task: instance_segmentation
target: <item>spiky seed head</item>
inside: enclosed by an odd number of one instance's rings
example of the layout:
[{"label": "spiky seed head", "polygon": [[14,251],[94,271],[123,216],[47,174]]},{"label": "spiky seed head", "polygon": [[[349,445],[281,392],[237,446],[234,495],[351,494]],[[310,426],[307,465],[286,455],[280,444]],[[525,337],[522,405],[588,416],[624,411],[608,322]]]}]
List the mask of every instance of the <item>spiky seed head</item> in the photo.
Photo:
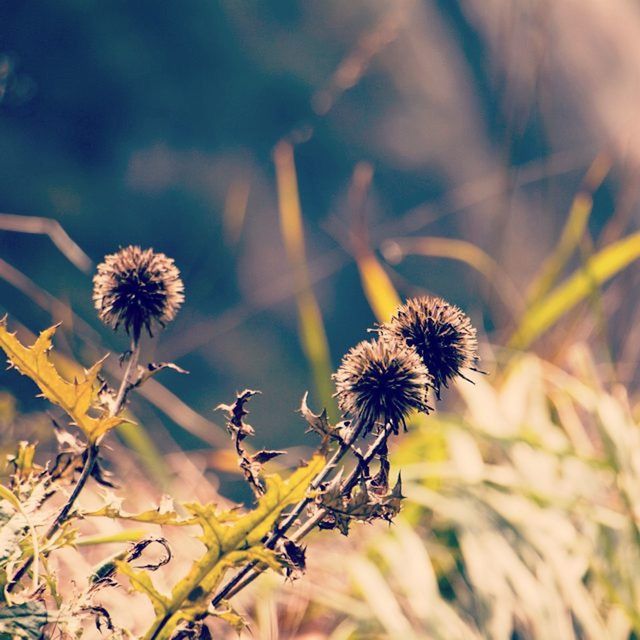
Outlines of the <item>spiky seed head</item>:
[{"label": "spiky seed head", "polygon": [[463,370],[474,368],[478,361],[476,331],[466,314],[456,306],[438,297],[418,297],[410,299],[403,305],[398,308],[392,319],[381,327],[380,335],[381,339],[395,341],[401,340],[417,351],[433,379],[433,387],[439,399],[441,387],[447,387],[449,381],[458,376],[464,377]]},{"label": "spiky seed head", "polygon": [[163,327],[174,318],[184,299],[184,286],[173,260],[162,253],[157,253],[150,249],[143,250],[138,246],[129,246],[105,257],[104,261],[98,265],[94,280],[93,299],[95,307],[102,322],[116,330],[121,325],[137,341],[144,326],[151,336],[152,324],[156,323]]},{"label": "spiky seed head", "polygon": [[333,376],[336,387],[336,395],[339,406],[343,413],[363,422],[366,429],[370,430],[376,422],[381,421],[392,424],[396,433],[399,425],[404,426],[407,416],[414,410],[427,412],[426,397],[430,377],[426,367],[420,358],[416,350],[403,343],[395,343],[391,341],[373,340],[360,342],[345,355],[339,368]]}]

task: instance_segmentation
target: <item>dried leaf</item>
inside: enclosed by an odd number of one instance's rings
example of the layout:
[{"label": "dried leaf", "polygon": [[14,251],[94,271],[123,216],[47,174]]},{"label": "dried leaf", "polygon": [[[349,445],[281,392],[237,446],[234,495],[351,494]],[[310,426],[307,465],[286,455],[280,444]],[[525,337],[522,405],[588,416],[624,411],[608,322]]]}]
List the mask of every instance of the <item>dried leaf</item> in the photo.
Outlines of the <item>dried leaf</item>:
[{"label": "dried leaf", "polygon": [[236,435],[241,440],[248,436],[254,435],[255,431],[249,424],[245,423],[243,419],[248,413],[245,406],[249,399],[261,392],[258,391],[247,389],[237,395],[235,402],[232,405],[220,404],[215,408],[226,412],[228,416],[227,427],[231,433]]},{"label": "dried leaf", "polygon": [[118,503],[106,505],[96,510],[89,512],[83,512],[81,517],[106,517],[144,523],[149,523],[161,525],[175,525],[180,526],[191,525],[195,523],[195,518],[186,518],[179,516],[175,510],[169,509],[152,509],[138,513],[130,513],[123,511]]},{"label": "dried leaf", "polygon": [[148,537],[134,544],[125,561],[130,563],[139,558],[147,547],[152,544],[158,544],[163,547],[165,553],[160,559],[155,562],[141,565],[136,565],[136,569],[144,569],[154,571],[169,563],[172,557],[172,553],[167,540],[162,537]]},{"label": "dried leaf", "polygon": [[95,624],[98,631],[102,633],[103,627],[109,631],[114,631],[114,626],[110,615],[105,607],[97,605],[92,605],[81,608],[81,612],[94,616]]},{"label": "dried leaf", "polygon": [[287,577],[292,579],[296,579],[302,575],[306,569],[306,547],[303,547],[286,538],[282,540],[281,549],[281,556],[284,564]]},{"label": "dried leaf", "polygon": [[251,456],[252,461],[257,463],[261,465],[266,463],[274,458],[287,453],[287,451],[283,450],[261,450]]},{"label": "dried leaf", "polygon": [[214,608],[210,607],[207,612],[210,615],[218,618],[224,621],[232,627],[236,631],[240,633],[249,627],[248,625],[242,616],[235,611],[228,601],[222,600],[218,608]]},{"label": "dried leaf", "polygon": [[308,392],[304,394],[299,411],[309,426],[308,432],[314,432],[322,436],[325,445],[332,438],[340,438],[339,429],[329,423],[326,408],[319,414],[314,414],[309,408],[307,402]]},{"label": "dried leaf", "polygon": [[102,463],[101,458],[97,458],[95,462],[91,473],[91,477],[93,477],[96,482],[102,486],[115,489],[117,485],[111,482],[109,479],[113,474],[102,467]]},{"label": "dried leaf", "polygon": [[379,469],[375,476],[370,480],[369,487],[374,494],[379,495],[383,495],[387,493],[389,488],[389,476],[390,464],[386,456],[381,456],[379,462],[380,464]]},{"label": "dried leaf", "polygon": [[189,372],[172,362],[161,362],[159,363],[150,363],[145,367],[139,366],[137,372],[135,379],[131,383],[130,388],[137,388],[144,384],[149,378],[166,369],[170,369],[181,374],[188,374]]}]

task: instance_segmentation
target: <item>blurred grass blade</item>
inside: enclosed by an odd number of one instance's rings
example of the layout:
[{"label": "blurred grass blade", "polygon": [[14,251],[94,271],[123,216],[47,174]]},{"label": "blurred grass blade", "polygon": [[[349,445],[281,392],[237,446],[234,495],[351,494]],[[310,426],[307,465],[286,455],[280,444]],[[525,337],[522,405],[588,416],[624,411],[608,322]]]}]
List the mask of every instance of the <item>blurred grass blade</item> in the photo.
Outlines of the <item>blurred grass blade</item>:
[{"label": "blurred grass blade", "polygon": [[356,260],[364,292],[369,303],[375,315],[379,322],[386,322],[390,320],[397,307],[401,304],[400,298],[388,275],[371,250],[357,254]]},{"label": "blurred grass blade", "polygon": [[303,224],[298,189],[293,150],[289,143],[282,141],[275,147],[274,158],[276,171],[281,231],[286,253],[296,279],[297,301],[299,320],[299,330],[303,349],[311,367],[317,392],[324,406],[328,408],[333,406],[330,379],[332,368],[328,344],[320,309],[311,286],[306,255]]},{"label": "blurred grass blade", "polygon": [[583,238],[591,214],[593,202],[592,194],[600,187],[611,167],[611,159],[602,153],[593,162],[584,179],[580,190],[573,200],[566,223],[561,234],[559,242],[552,253],[545,261],[538,275],[530,285],[527,297],[530,305],[534,305],[542,299],[552,288],[564,268]]},{"label": "blurred grass blade", "polygon": [[78,547],[127,542],[137,542],[147,535],[149,531],[142,529],[126,529],[112,533],[104,533],[88,536],[83,536],[75,540],[74,545]]},{"label": "blurred grass blade", "polygon": [[[138,423],[128,422],[124,422],[116,428],[118,434],[129,448],[134,451],[151,477],[161,489],[166,490],[170,487],[171,481],[165,460],[145,429]],[[130,411],[127,411],[127,416],[132,417]]]},{"label": "blurred grass blade", "polygon": [[355,166],[348,194],[348,203],[350,215],[349,245],[359,271],[362,287],[369,304],[379,322],[385,322],[389,320],[401,302],[394,286],[385,270],[376,257],[371,247],[368,230],[366,202],[373,176],[373,167],[368,162],[360,162]]},{"label": "blurred grass blade", "polygon": [[223,222],[224,228],[225,239],[228,244],[235,245],[239,241],[244,225],[251,186],[249,180],[245,178],[241,178],[233,181],[228,190],[225,201]]},{"label": "blurred grass blade", "polygon": [[21,233],[47,235],[62,254],[83,273],[90,273],[92,266],[92,261],[78,244],[74,242],[57,220],[51,218],[0,213],[0,229],[7,231],[12,231]]},{"label": "blurred grass blade", "polygon": [[352,578],[358,587],[380,624],[386,631],[389,638],[401,638],[408,639],[417,637],[412,631],[410,622],[406,618],[396,597],[377,566],[366,558],[355,554],[350,560],[348,567]]},{"label": "blurred grass blade", "polygon": [[384,243],[382,249],[385,259],[392,263],[400,262],[407,255],[411,254],[424,256],[445,258],[463,262],[481,274],[494,288],[507,308],[513,310],[514,304],[521,308],[522,297],[519,291],[493,258],[476,245],[470,242],[458,239],[442,237],[422,237],[390,240]]},{"label": "blurred grass blade", "polygon": [[640,257],[640,231],[606,247],[587,260],[580,269],[537,304],[530,307],[523,317],[518,328],[509,342],[509,346],[516,349],[525,349],[537,338],[580,302],[590,295],[596,287],[600,286]]}]

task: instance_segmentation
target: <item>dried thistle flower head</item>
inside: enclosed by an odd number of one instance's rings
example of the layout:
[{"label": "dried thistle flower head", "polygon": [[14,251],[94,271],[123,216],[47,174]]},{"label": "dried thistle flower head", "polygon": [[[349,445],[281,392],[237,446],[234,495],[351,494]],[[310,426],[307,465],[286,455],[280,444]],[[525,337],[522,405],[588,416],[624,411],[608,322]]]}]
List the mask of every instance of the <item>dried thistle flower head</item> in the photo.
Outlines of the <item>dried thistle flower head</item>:
[{"label": "dried thistle flower head", "polygon": [[473,369],[478,360],[476,331],[466,314],[457,307],[438,297],[417,297],[409,300],[398,308],[393,318],[381,328],[381,338],[394,341],[402,340],[409,346],[415,348],[433,378],[433,387],[439,399],[442,386],[447,387],[449,381],[457,376],[464,377],[463,370]]},{"label": "dried thistle flower head", "polygon": [[173,320],[184,299],[184,286],[173,260],[162,253],[156,253],[151,249],[142,250],[139,246],[128,246],[113,254],[107,255],[102,263],[98,265],[94,278],[93,301],[101,320],[115,330],[122,324],[127,332],[137,341],[144,326],[151,336],[151,327],[154,322],[162,326]]},{"label": "dried thistle flower head", "polygon": [[389,341],[373,340],[360,342],[345,355],[339,368],[333,376],[336,386],[336,396],[341,410],[355,419],[361,420],[369,431],[375,422],[380,420],[393,425],[396,432],[398,425],[404,425],[407,417],[412,410],[427,411],[426,399],[427,387],[430,381],[429,373],[416,350],[403,343],[396,343]]}]

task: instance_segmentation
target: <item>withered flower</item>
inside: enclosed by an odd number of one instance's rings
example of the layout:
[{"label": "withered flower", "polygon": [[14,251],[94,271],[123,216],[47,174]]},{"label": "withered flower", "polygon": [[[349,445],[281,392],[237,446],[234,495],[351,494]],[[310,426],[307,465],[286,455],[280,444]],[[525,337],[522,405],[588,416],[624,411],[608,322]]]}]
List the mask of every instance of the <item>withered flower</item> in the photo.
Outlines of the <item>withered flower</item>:
[{"label": "withered flower", "polygon": [[415,348],[433,378],[433,387],[439,399],[442,386],[447,387],[449,381],[457,376],[464,377],[463,370],[474,368],[478,361],[476,331],[466,314],[457,307],[438,297],[417,297],[409,300],[398,308],[393,318],[381,328],[381,339],[395,341],[402,340],[411,347]]},{"label": "withered flower", "polygon": [[163,326],[173,320],[184,299],[184,286],[173,260],[162,253],[156,253],[151,249],[142,250],[139,246],[129,246],[107,256],[99,266],[94,277],[93,301],[102,322],[116,330],[122,324],[127,332],[137,341],[144,326],[150,334],[153,322]]},{"label": "withered flower", "polygon": [[426,394],[430,376],[416,350],[402,343],[394,343],[390,341],[373,340],[360,342],[345,355],[339,368],[333,376],[336,386],[336,396],[341,410],[355,419],[363,421],[365,428],[369,431],[377,421],[391,423],[397,432],[398,425],[404,425],[407,417],[412,410],[427,411]]}]

